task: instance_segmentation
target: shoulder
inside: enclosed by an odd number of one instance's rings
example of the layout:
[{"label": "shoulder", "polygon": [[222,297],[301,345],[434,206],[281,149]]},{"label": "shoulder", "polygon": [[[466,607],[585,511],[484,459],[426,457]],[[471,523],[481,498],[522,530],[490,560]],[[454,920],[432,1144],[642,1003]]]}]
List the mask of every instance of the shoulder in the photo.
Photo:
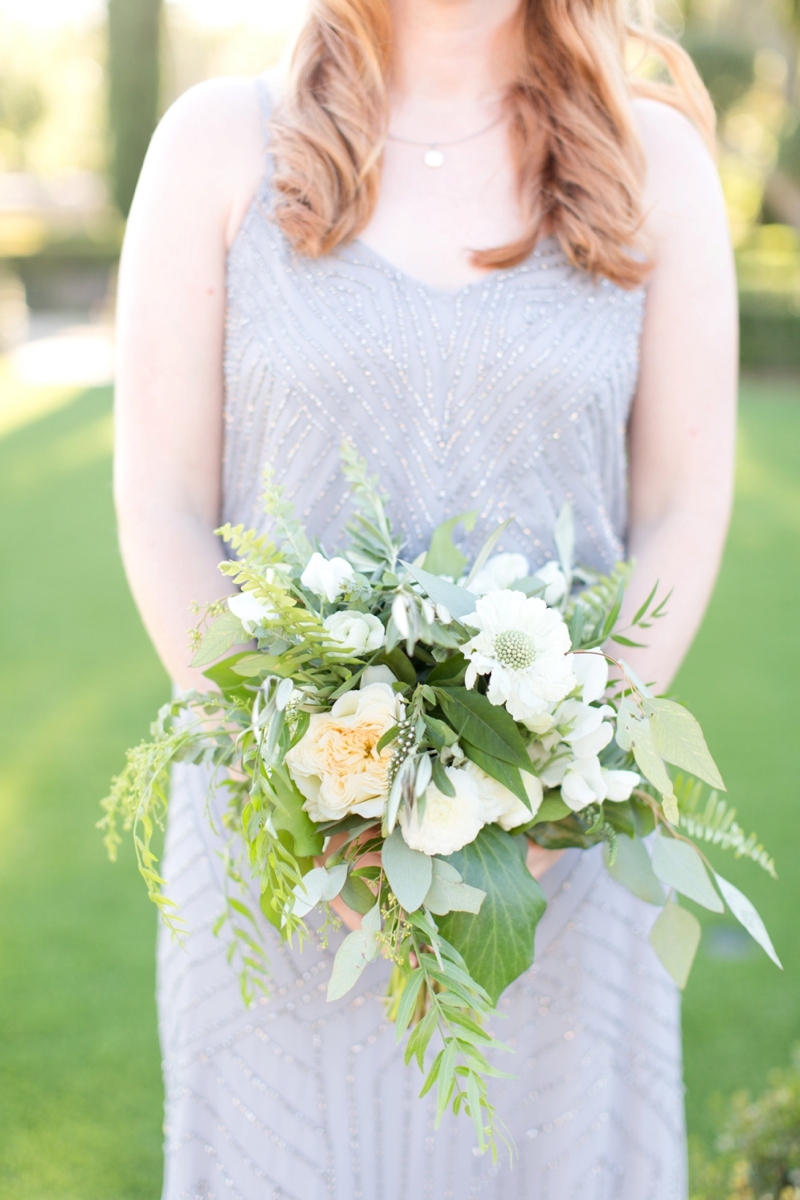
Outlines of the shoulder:
[{"label": "shoulder", "polygon": [[[200,204],[206,211],[213,209],[222,219],[228,232],[226,239],[229,244],[260,183],[264,170],[265,128],[264,82],[260,79],[243,77],[221,77],[195,85],[180,96],[165,113],[152,139],[143,176],[142,186],[151,185],[162,194],[173,195],[190,210]],[[269,92],[275,94],[272,82],[266,84]]]},{"label": "shoulder", "polygon": [[646,160],[645,209],[645,223],[657,244],[665,239],[679,237],[700,225],[717,227],[727,232],[724,200],[715,161],[700,132],[687,116],[667,103],[647,98],[638,98],[633,101],[633,110]]}]

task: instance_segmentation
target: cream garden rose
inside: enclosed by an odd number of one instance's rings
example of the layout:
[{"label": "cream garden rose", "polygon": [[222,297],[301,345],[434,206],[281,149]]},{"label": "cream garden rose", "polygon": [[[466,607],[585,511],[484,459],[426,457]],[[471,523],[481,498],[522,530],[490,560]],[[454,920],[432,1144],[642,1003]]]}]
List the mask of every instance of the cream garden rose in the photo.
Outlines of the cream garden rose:
[{"label": "cream garden rose", "polygon": [[287,767],[298,788],[306,799],[304,806],[313,821],[337,820],[353,812],[365,817],[378,817],[382,814],[388,790],[388,772],[393,747],[386,747],[379,754],[375,748],[385,732],[405,716],[404,704],[387,683],[377,682],[358,690],[353,690],[338,699],[329,713],[312,714],[307,732],[286,756]]},{"label": "cream garden rose", "polygon": [[498,823],[504,830],[508,831],[526,823],[537,813],[543,799],[543,788],[539,777],[525,772],[521,772],[524,787],[530,803],[530,809],[511,791],[472,762],[467,760],[463,769],[467,771],[477,784],[484,823]]}]

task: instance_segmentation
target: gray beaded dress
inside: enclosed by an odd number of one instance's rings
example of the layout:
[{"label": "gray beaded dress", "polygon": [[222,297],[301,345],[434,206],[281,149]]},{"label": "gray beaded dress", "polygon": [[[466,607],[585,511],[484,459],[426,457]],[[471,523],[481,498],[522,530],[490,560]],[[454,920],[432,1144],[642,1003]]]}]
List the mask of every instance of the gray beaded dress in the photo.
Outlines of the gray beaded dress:
[{"label": "gray beaded dress", "polygon": [[[184,948],[161,935],[158,962],[158,1000],[166,1089],[164,1200],[535,1200],[686,1200],[679,996],[646,941],[656,911],[615,884],[597,852],[569,851],[542,879],[549,905],[537,932],[535,964],[504,993],[495,1030],[515,1051],[498,1064],[517,1078],[494,1081],[493,1098],[517,1145],[515,1162],[476,1155],[469,1118],[446,1118],[436,1132],[432,1098],[417,1099],[421,1078],[405,1065],[380,1001],[389,969],[381,960],[368,966],[354,992],[329,1005],[323,994],[342,932],[333,935],[329,947],[287,948],[263,922],[273,972],[268,992],[248,1010],[214,925],[223,905],[223,867],[206,811],[208,776],[188,765],[175,773],[163,871],[189,931]],[[573,269],[554,240],[543,241],[526,262],[454,291],[438,291],[408,277],[358,241],[319,261],[297,258],[271,220],[269,170],[229,255],[225,370],[224,520],[266,528],[259,500],[263,464],[269,461],[310,531],[332,553],[348,517],[347,490],[339,472],[339,445],[346,434],[378,472],[413,558],[439,521],[477,507],[480,525],[464,545],[470,551],[499,520],[515,515],[502,548],[526,553],[533,569],[552,557],[554,518],[567,497],[576,515],[579,557],[606,568],[623,553],[626,524],[625,426],[636,381],[644,297]]]}]

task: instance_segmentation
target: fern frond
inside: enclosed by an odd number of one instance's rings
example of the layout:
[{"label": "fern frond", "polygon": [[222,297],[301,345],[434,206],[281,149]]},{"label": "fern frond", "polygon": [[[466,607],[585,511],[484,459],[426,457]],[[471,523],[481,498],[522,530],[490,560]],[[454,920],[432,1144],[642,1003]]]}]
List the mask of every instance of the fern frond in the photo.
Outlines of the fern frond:
[{"label": "fern frond", "polygon": [[230,546],[238,558],[246,558],[251,565],[264,567],[280,559],[280,551],[274,542],[266,535],[259,534],[255,529],[245,529],[242,523],[234,527],[227,523],[214,532],[219,536]]},{"label": "fern frond", "polygon": [[716,790],[711,790],[703,804],[705,788],[700,781],[678,775],[673,785],[678,802],[680,817],[680,826],[692,837],[734,852],[736,857],[746,857],[758,865],[773,877],[777,878],[773,859],[759,842],[754,832],[747,836],[736,820],[736,810],[728,805]]}]

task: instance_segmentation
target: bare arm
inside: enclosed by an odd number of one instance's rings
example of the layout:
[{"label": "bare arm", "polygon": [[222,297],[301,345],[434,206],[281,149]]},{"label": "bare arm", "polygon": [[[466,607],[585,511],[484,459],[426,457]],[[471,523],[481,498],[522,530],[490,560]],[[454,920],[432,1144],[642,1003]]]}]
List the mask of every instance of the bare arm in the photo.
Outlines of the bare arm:
[{"label": "bare arm", "polygon": [[641,373],[629,430],[630,476],[629,552],[637,564],[622,615],[630,618],[658,579],[664,593],[674,586],[666,619],[637,641],[652,639],[652,649],[618,651],[641,677],[665,690],[674,676],[700,624],[718,572],[732,501],[737,371],[737,327],[735,278],[723,199],[715,168],[697,133],[681,115],[652,101],[636,102],[648,162],[647,223],[657,263],[649,284],[642,344]]},{"label": "bare arm", "polygon": [[225,297],[225,256],[255,190],[263,167],[258,107],[253,81],[234,79],[204,84],[185,95],[167,114],[152,140],[130,215],[120,270],[117,361],[115,493],[123,558],[133,593],[150,635],[171,677],[182,687],[207,686],[199,671],[190,669],[187,631],[197,622],[189,605],[214,600],[234,589],[216,568],[224,553],[213,533],[220,519],[223,387],[222,364]]}]

